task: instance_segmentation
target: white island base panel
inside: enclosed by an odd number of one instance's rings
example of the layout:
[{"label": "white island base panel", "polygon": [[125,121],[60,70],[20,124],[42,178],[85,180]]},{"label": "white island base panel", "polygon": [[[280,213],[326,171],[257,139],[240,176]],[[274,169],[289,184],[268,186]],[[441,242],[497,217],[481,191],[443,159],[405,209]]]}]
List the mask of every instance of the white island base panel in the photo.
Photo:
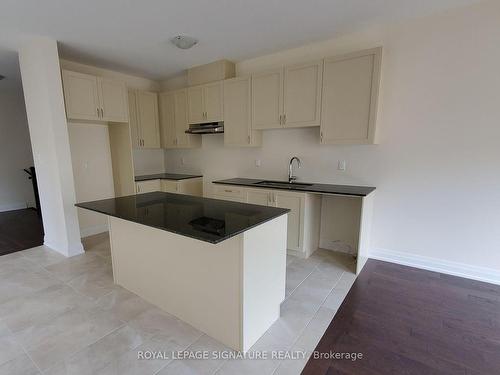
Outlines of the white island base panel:
[{"label": "white island base panel", "polygon": [[247,351],[279,317],[281,303],[285,297],[287,215],[283,215],[217,244],[213,244],[109,216],[109,225],[114,281],[125,288],[235,350]]}]

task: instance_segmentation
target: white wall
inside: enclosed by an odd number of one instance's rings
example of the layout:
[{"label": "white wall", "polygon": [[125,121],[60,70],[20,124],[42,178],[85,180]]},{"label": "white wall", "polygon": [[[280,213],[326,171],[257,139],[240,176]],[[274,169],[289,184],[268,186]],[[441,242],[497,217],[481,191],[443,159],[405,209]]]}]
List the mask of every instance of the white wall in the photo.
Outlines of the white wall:
[{"label": "white wall", "polygon": [[[372,232],[372,255],[378,257],[466,275],[500,282],[500,169],[499,93],[500,89],[500,2],[492,1],[391,27],[374,29],[237,63],[238,74],[245,74],[285,64],[309,60],[382,45],[384,49],[378,123],[380,144],[372,146],[323,146],[319,144],[319,129],[274,130],[264,132],[263,147],[258,149],[232,149],[223,147],[222,136],[204,136],[202,149],[196,150],[172,150],[166,152],[167,170],[202,172],[208,181],[218,178],[238,176],[273,178],[285,178],[288,159],[295,154],[303,160],[303,168],[297,172],[301,180],[377,186]],[[336,170],[338,159],[347,160],[347,171],[341,172]],[[255,168],[254,159],[262,159],[261,168]],[[185,157],[186,165],[180,165],[181,157]]]},{"label": "white wall", "polygon": [[0,177],[0,212],[4,211],[24,208],[28,206],[35,206],[35,200],[31,182],[23,169],[33,165],[33,160],[24,100],[22,89],[9,87],[4,89],[0,81]]},{"label": "white wall", "polygon": [[[109,139],[108,125],[103,123],[68,122],[68,126],[74,175],[76,187],[76,197],[79,202],[109,198],[114,196],[114,190]],[[152,91],[158,91],[159,84],[151,80],[66,60],[61,60],[61,68],[89,74],[118,79],[124,81],[129,88]],[[136,175],[164,172],[164,155],[163,150],[134,150],[134,168]],[[85,210],[79,209],[80,229],[83,237],[107,231],[107,221],[105,216]]]}]

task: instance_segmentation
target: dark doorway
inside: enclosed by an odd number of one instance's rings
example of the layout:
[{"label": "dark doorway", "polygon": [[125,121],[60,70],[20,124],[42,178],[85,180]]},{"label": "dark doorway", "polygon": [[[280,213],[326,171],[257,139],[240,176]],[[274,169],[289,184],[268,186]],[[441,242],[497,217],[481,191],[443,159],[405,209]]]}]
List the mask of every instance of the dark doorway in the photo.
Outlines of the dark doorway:
[{"label": "dark doorway", "polygon": [[0,255],[6,254],[30,248],[42,245],[43,243],[43,227],[41,218],[34,209],[23,209],[11,211],[0,212]]}]

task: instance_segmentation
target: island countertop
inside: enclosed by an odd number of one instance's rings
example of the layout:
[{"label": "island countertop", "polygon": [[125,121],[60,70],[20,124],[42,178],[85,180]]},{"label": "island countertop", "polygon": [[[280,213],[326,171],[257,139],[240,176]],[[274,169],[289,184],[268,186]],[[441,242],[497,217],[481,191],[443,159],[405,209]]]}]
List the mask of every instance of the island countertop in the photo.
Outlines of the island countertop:
[{"label": "island countertop", "polygon": [[286,209],[256,205],[171,193],[156,192],[80,203],[75,206],[85,209],[174,233],[199,240],[215,244],[237,235],[261,224],[288,213],[290,210]]},{"label": "island countertop", "polygon": [[277,189],[282,190],[306,192],[322,194],[330,194],[365,197],[376,189],[375,187],[346,185],[325,184],[315,183],[305,184],[301,181],[296,183],[286,184],[288,185],[283,187],[276,185],[266,185],[261,183],[267,181],[263,179],[237,178],[230,179],[213,181],[213,183],[218,184],[235,185],[256,188]]}]

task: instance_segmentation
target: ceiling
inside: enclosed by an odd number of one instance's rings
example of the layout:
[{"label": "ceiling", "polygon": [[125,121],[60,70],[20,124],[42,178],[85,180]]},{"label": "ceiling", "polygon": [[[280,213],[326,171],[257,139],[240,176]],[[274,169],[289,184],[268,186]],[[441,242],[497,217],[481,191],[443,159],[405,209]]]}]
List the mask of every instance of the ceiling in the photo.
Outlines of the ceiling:
[{"label": "ceiling", "polygon": [[[312,42],[327,39],[339,34],[357,30],[371,25],[395,22],[477,2],[476,0],[259,0],[45,0],[2,0],[3,9],[0,15],[0,73],[8,77],[0,85],[5,85],[19,79],[16,51],[20,44],[29,36],[40,35],[52,37],[60,42],[60,55],[65,58],[159,80],[179,73],[186,68],[224,58],[237,61]],[[169,39],[177,34],[185,34],[199,38],[199,44],[189,50],[180,50],[170,44]]]}]

